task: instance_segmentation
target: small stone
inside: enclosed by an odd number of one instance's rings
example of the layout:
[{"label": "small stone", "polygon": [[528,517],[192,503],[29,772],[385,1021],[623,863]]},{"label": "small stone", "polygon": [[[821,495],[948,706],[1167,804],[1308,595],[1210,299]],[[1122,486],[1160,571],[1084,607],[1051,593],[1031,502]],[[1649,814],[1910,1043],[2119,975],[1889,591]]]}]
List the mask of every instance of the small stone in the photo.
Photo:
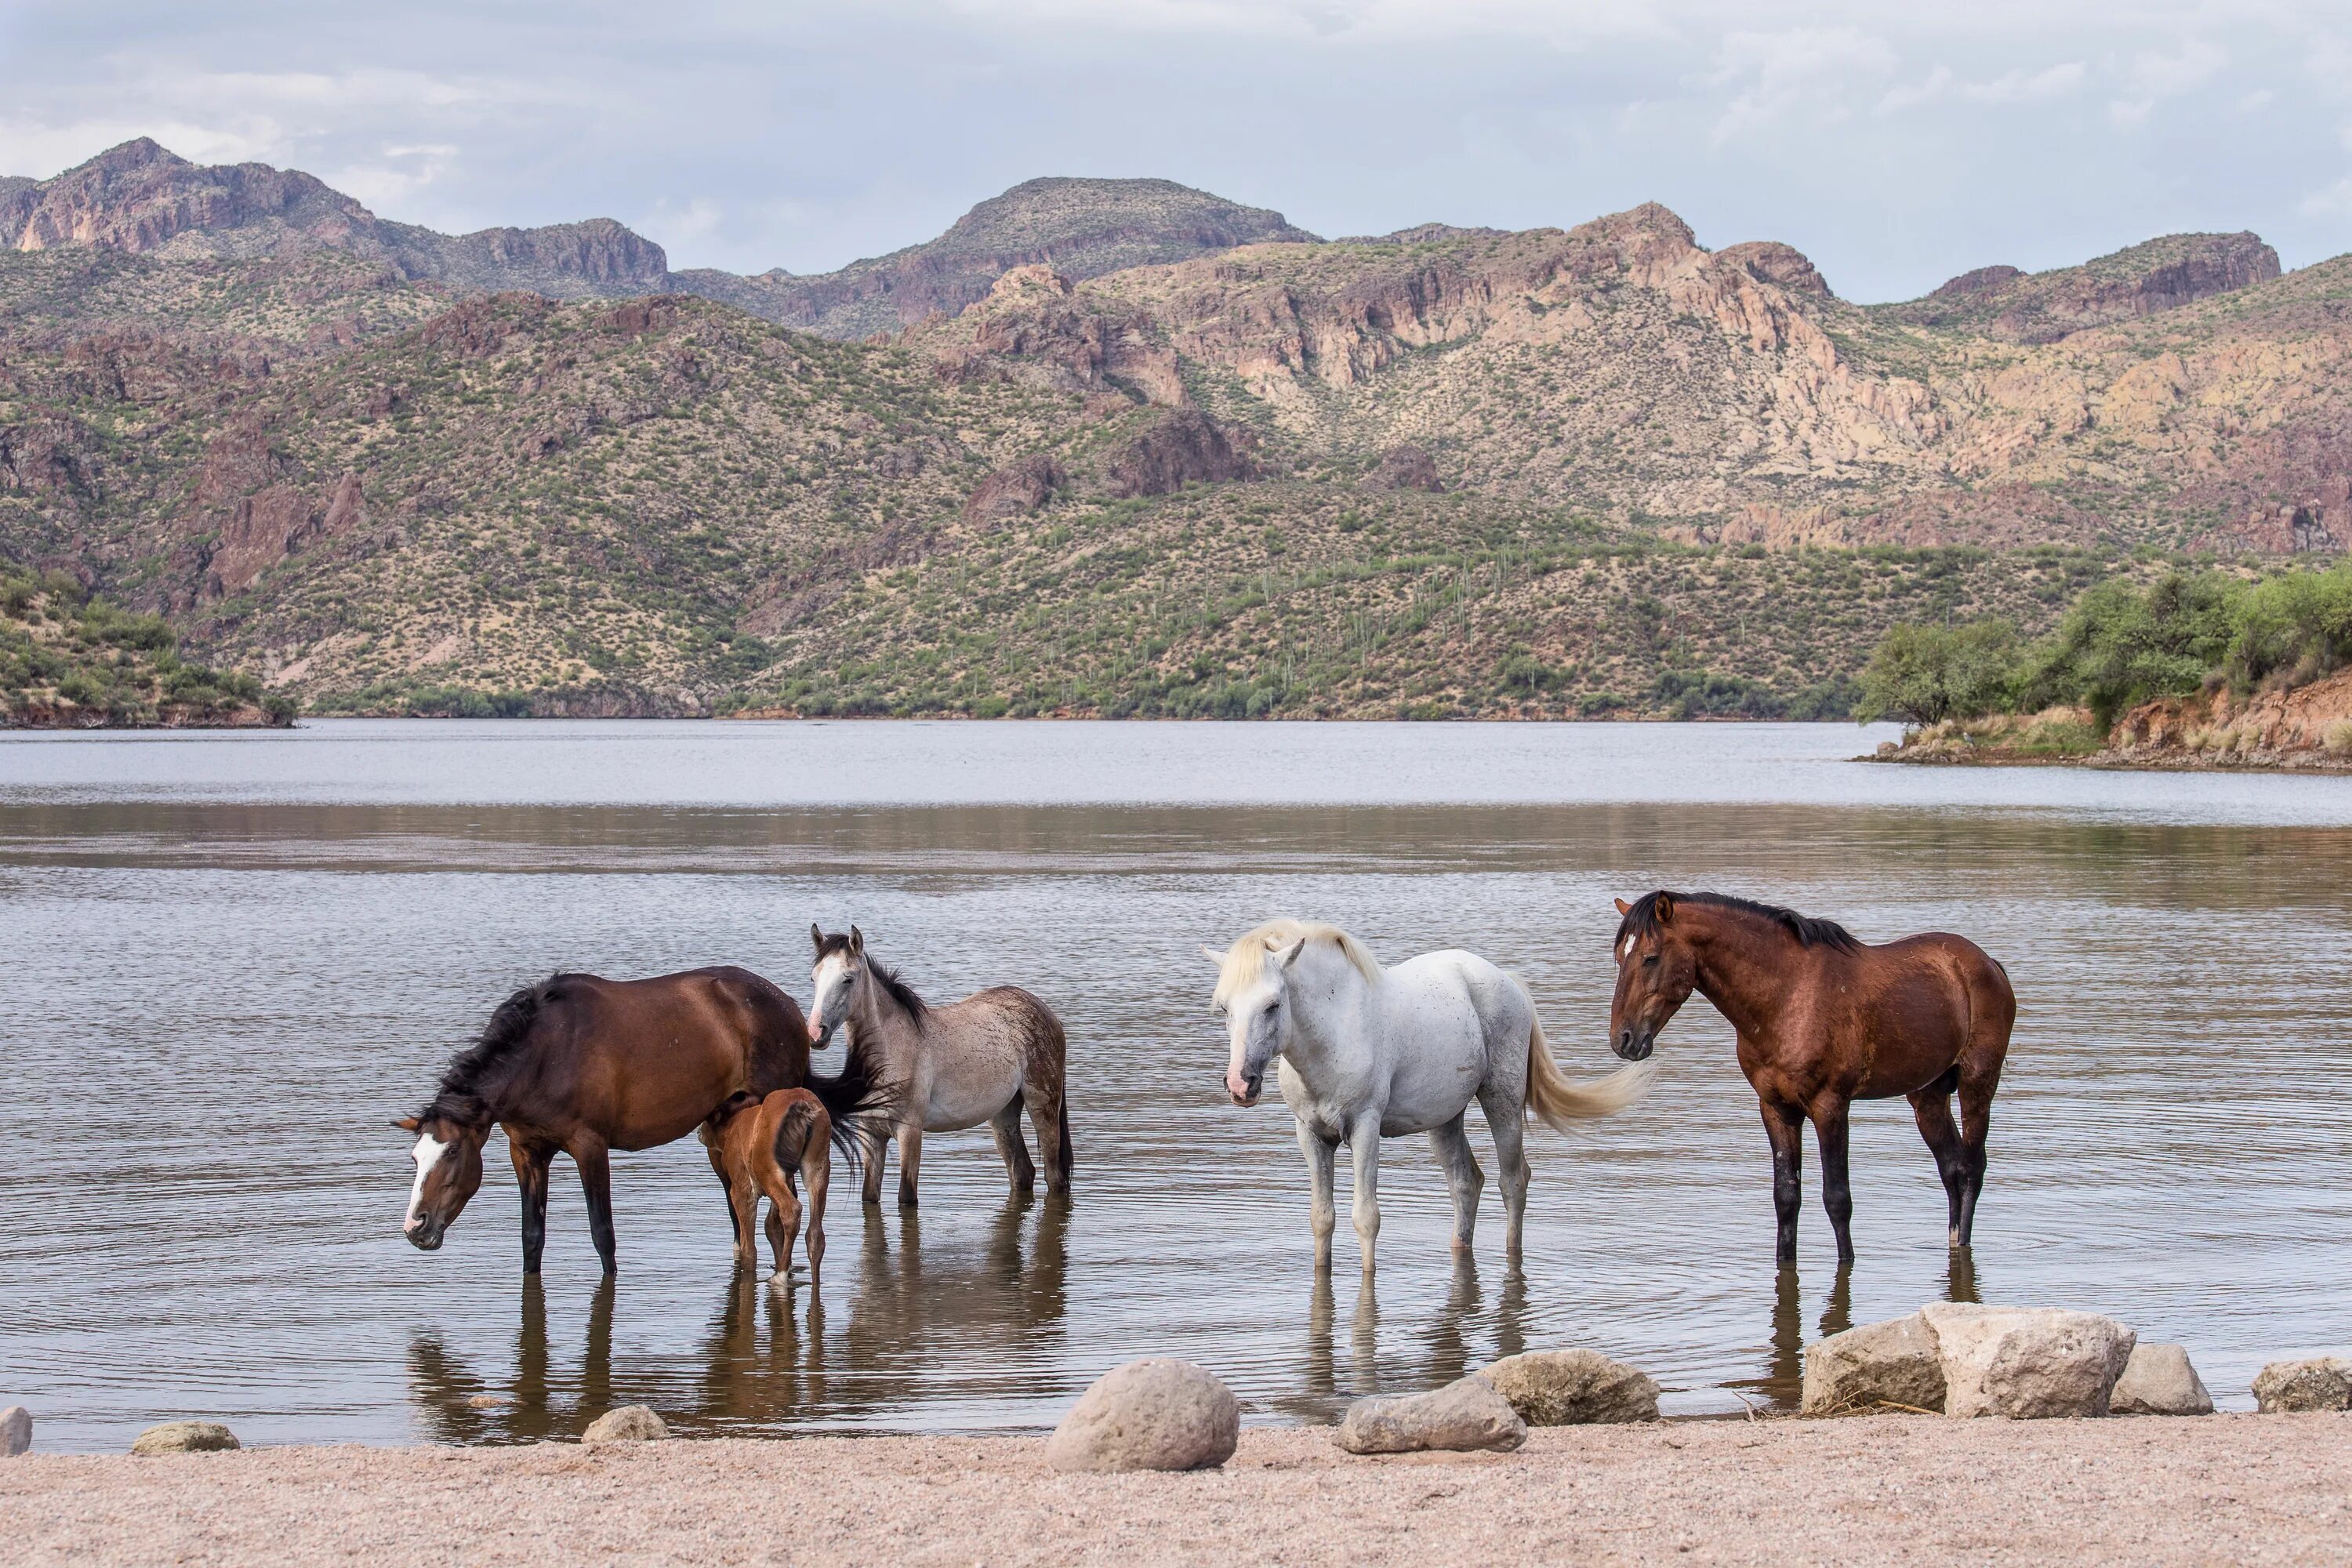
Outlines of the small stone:
[{"label": "small stone", "polygon": [[1402,1453],[1426,1450],[1515,1450],[1526,1441],[1527,1426],[1509,1401],[1490,1384],[1474,1374],[1433,1392],[1413,1395],[1365,1398],[1350,1406],[1333,1436],[1336,1443],[1347,1452],[1362,1455]]},{"label": "small stone", "polygon": [[1658,1384],[1643,1373],[1591,1350],[1530,1352],[1496,1361],[1475,1373],[1503,1396],[1528,1426],[1649,1422],[1659,1418]]},{"label": "small stone", "polygon": [[476,1409],[492,1409],[503,1407],[511,1402],[507,1396],[494,1394],[478,1394],[467,1397],[467,1405]]},{"label": "small stone", "polygon": [[2274,1362],[2264,1366],[2252,1384],[2260,1412],[2276,1414],[2352,1409],[2352,1363],[2334,1356]]},{"label": "small stone", "polygon": [[2114,1319],[2096,1314],[2053,1309],[2011,1309],[1947,1302],[1926,1305],[1919,1313],[1937,1342],[1946,1385],[1945,1414],[1957,1417],[1996,1416],[2017,1419],[2106,1415],[2112,1393],[2137,1342],[2135,1332]]},{"label": "small stone", "polygon": [[1942,1362],[1937,1341],[1918,1313],[1859,1327],[1818,1341],[1804,1352],[1801,1408],[1805,1415],[1826,1415],[1892,1405],[1936,1412],[1944,1410],[1946,1391]]},{"label": "small stone", "polygon": [[596,1418],[583,1433],[582,1442],[591,1444],[652,1441],[668,1438],[669,1432],[662,1418],[650,1407],[642,1404],[613,1408]]},{"label": "small stone", "polygon": [[159,1425],[143,1431],[131,1446],[131,1454],[140,1455],[236,1450],[242,1446],[226,1425],[202,1421],[176,1421]]},{"label": "small stone", "polygon": [[1072,1407],[1049,1439],[1045,1455],[1052,1468],[1066,1472],[1180,1471],[1221,1467],[1236,1450],[1239,1425],[1239,1405],[1228,1388],[1206,1369],[1175,1358],[1146,1358],[1118,1367],[1093,1384]]},{"label": "small stone", "polygon": [[2181,1345],[2140,1342],[2134,1347],[2124,1372],[2112,1391],[2109,1408],[2116,1415],[2211,1415],[2216,1406]]},{"label": "small stone", "polygon": [[32,1440],[32,1419],[27,1410],[21,1405],[0,1410],[0,1457],[14,1457],[30,1450]]}]

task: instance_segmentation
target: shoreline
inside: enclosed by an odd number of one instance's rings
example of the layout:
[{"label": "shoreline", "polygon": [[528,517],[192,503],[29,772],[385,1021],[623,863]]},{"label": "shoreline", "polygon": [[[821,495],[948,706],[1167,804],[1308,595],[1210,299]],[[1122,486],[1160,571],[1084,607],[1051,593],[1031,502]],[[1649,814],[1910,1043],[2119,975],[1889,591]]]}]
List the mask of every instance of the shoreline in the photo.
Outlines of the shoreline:
[{"label": "shoreline", "polygon": [[1538,1428],[1519,1452],[1348,1457],[1322,1428],[1251,1428],[1223,1469],[1180,1474],[1057,1475],[1044,1463],[1045,1440],[1034,1436],[738,1438],[485,1448],[283,1447],[163,1457],[30,1455],[0,1463],[0,1527],[21,1561],[89,1563],[1284,1563],[1413,1560],[1417,1568],[1541,1560],[1737,1563],[1993,1561],[2056,1563],[2340,1561],[2352,1501],[2352,1415],[2326,1414],[2018,1422],[1887,1415]]},{"label": "shoreline", "polygon": [[2343,761],[2298,755],[2275,761],[2220,761],[2193,754],[2158,757],[2122,752],[2101,752],[2082,756],[2053,756],[1990,750],[1981,754],[1947,753],[1858,755],[1851,761],[1916,767],[2074,769],[2108,772],[2208,773],[2284,776],[2352,776],[2352,758]]}]

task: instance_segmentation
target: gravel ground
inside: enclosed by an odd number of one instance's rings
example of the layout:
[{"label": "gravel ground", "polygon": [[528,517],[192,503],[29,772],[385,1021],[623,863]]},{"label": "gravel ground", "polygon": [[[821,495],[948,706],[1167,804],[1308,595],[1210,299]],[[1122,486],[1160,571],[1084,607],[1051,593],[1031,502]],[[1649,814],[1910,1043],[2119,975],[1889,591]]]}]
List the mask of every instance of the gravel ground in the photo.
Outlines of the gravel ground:
[{"label": "gravel ground", "polygon": [[2352,1416],[2326,1415],[2021,1423],[1895,1416],[1538,1430],[1519,1454],[1349,1458],[1318,1430],[1251,1431],[1223,1472],[1066,1478],[1045,1468],[1038,1438],[688,1440],[593,1448],[566,1444],[508,1449],[281,1448],[148,1458],[36,1455],[0,1463],[0,1554],[11,1563],[737,1563],[1043,1564],[1409,1563],[1414,1568],[1521,1562],[2201,1563],[2343,1563],[2352,1554]]}]

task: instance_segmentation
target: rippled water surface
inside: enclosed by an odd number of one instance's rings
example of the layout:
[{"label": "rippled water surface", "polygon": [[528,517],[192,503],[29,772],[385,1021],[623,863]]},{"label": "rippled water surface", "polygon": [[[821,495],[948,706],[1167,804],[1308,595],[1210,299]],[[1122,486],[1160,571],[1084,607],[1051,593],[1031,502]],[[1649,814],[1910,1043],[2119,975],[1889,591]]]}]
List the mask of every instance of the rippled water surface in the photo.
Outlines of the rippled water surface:
[{"label": "rippled water surface", "polygon": [[[2352,782],[2325,779],[1890,768],[1845,762],[1879,737],[1833,726],[408,724],[320,723],[290,735],[20,737],[0,741],[0,1400],[34,1409],[44,1447],[108,1447],[177,1415],[227,1419],[247,1441],[503,1441],[572,1432],[610,1404],[646,1401],[688,1431],[1041,1428],[1100,1370],[1140,1353],[1181,1353],[1224,1374],[1255,1421],[1322,1421],[1358,1393],[1423,1387],[1518,1348],[1591,1344],[1651,1370],[1684,1414],[1787,1402],[1803,1341],[1944,1296],[2100,1308],[2189,1349],[2225,1405],[2266,1358],[2351,1342]],[[1443,1184],[1420,1140],[1387,1144],[1378,1292],[1347,1265],[1326,1285],[1311,1270],[1301,1163],[1280,1107],[1231,1108],[1200,947],[1282,911],[1338,921],[1391,962],[1442,944],[1474,947],[1527,977],[1570,1070],[1601,1071],[1613,897],[1664,884],[1759,895],[1843,919],[1868,939],[1938,927],[1973,935],[2011,968],[2021,1002],[1972,1259],[1945,1250],[1940,1188],[1901,1100],[1858,1107],[1853,1141],[1858,1267],[1840,1279],[1810,1168],[1800,1266],[1775,1270],[1766,1145],[1724,1023],[1696,998],[1662,1040],[1666,1075],[1638,1109],[1567,1139],[1537,1131],[1525,1266],[1507,1269],[1493,1185],[1474,1265],[1449,1260]],[[388,1127],[507,991],[562,966],[626,976],[736,961],[805,996],[808,923],[859,921],[877,952],[935,998],[1013,981],[1044,994],[1070,1026],[1076,1201],[1010,1205],[986,1130],[928,1139],[920,1215],[866,1212],[837,1181],[822,1297],[736,1280],[719,1199],[694,1142],[614,1158],[622,1276],[601,1289],[575,1182],[560,1162],[542,1289],[520,1280],[512,1177],[494,1147],[488,1183],[437,1255],[400,1241],[408,1141]]]}]

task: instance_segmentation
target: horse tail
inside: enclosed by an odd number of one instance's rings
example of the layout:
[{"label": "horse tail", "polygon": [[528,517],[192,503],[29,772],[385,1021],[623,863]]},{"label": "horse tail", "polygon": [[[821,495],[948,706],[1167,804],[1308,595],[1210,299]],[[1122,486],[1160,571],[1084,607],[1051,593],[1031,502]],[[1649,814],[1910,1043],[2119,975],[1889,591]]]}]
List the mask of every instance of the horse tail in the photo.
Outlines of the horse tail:
[{"label": "horse tail", "polygon": [[1630,1064],[1601,1079],[1571,1081],[1560,1070],[1549,1050],[1540,1022],[1533,1017],[1531,1006],[1525,1110],[1559,1131],[1567,1132],[1570,1122],[1610,1115],[1626,1109],[1642,1098],[1658,1068],[1654,1060]]},{"label": "horse tail", "polygon": [[1074,1165],[1074,1155],[1071,1142],[1066,1105],[1067,1086],[1065,1082],[1063,1093],[1056,1102],[1059,1135],[1058,1147],[1058,1163],[1061,1173],[1066,1183]]},{"label": "horse tail", "polygon": [[786,1109],[775,1130],[772,1151],[780,1170],[788,1173],[797,1170],[807,1153],[819,1120],[824,1113],[821,1102],[807,1099],[795,1099]]},{"label": "horse tail", "polygon": [[881,1079],[867,1054],[853,1043],[847,1050],[842,1071],[830,1079],[809,1073],[803,1085],[817,1097],[831,1119],[831,1140],[839,1155],[853,1168],[858,1164],[862,1153],[861,1131],[870,1123],[887,1123],[904,1104],[904,1085]]}]

